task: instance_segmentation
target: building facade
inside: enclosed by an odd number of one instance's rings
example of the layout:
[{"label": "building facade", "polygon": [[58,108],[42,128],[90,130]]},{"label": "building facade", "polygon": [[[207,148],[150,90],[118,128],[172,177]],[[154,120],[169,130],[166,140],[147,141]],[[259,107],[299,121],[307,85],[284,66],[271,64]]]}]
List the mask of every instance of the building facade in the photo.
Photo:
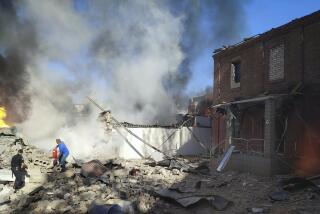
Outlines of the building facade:
[{"label": "building facade", "polygon": [[259,174],[270,175],[285,172],[293,171],[299,174],[308,175],[320,172],[320,60],[320,11],[318,11],[257,36],[247,39],[240,43],[235,45],[216,50],[213,56],[214,60],[214,97],[213,101],[214,117],[213,131],[214,137],[214,143],[217,147],[216,152],[222,152],[232,144],[239,153],[233,155],[229,165],[240,170],[251,171]]}]

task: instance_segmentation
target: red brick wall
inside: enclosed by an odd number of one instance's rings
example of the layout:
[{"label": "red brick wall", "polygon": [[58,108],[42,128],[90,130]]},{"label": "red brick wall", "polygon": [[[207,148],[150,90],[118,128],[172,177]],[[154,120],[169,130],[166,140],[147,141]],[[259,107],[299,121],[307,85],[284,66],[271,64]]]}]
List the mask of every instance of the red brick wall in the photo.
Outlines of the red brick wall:
[{"label": "red brick wall", "polygon": [[217,150],[215,151],[220,153],[224,151],[226,140],[226,119],[224,115],[218,115],[218,114],[214,117],[213,122],[213,140],[214,146],[218,146]]},{"label": "red brick wall", "polygon": [[[265,44],[264,50],[265,56],[264,79],[265,91],[271,93],[287,93],[296,85],[302,80],[302,58],[303,54],[302,43],[302,39],[303,37],[301,29],[294,29],[281,35],[271,39],[264,42]],[[268,76],[269,70],[269,59],[270,49],[280,44],[284,44],[284,79],[276,81],[270,81]]]},{"label": "red brick wall", "polygon": [[[254,45],[254,46],[246,48],[243,50],[237,50],[223,57],[219,58],[215,58],[215,64],[218,64],[220,66],[215,66],[215,83],[214,88],[215,92],[220,91],[220,99],[213,100],[217,103],[220,102],[228,102],[233,100],[239,97],[249,97],[254,96],[258,93],[263,92],[263,77],[262,73],[263,57],[262,47],[258,45]],[[231,63],[236,60],[241,60],[241,68],[240,87],[231,89]],[[219,74],[220,76],[220,85],[219,82]]]},{"label": "red brick wall", "polygon": [[[266,93],[285,93],[290,92],[300,81],[305,84],[320,83],[320,16],[318,22],[308,25],[301,25],[282,30],[281,32],[270,33],[266,35],[235,47],[214,55],[214,104],[253,97]],[[269,70],[269,59],[270,49],[280,44],[284,44],[284,80],[270,81],[268,76]],[[231,72],[231,63],[236,59],[241,59],[241,71],[240,88],[232,89],[230,84]]]},{"label": "red brick wall", "polygon": [[[299,83],[302,83],[305,89],[304,93],[307,94],[311,91],[315,91],[320,92],[320,12],[303,20],[299,20],[266,33],[261,36],[239,45],[220,52],[214,55],[214,104],[250,98],[265,94],[288,93]],[[304,147],[305,136],[309,136],[306,132],[303,124],[299,119],[294,112],[290,112],[288,120],[288,134],[286,137],[286,153],[294,154],[302,149],[297,147]],[[269,81],[269,63],[270,50],[280,44],[284,44],[284,76],[283,80]],[[231,63],[237,60],[241,60],[241,69],[240,88],[231,89]],[[246,118],[243,122],[243,127],[241,127],[241,132],[244,138],[251,138],[263,136],[262,130],[251,131],[250,121]],[[320,115],[319,110],[311,106],[315,106],[314,101],[310,102],[302,102],[301,108],[307,111],[314,111],[310,113],[315,115]],[[214,118],[214,143],[218,143],[217,134],[217,122]],[[260,114],[254,116],[254,123],[260,123],[264,116]],[[225,131],[225,123],[220,122],[219,130]],[[261,151],[260,145],[257,141],[257,145],[253,145],[257,151]],[[313,130],[319,131],[320,123],[313,126]],[[320,159],[314,162],[320,164]],[[221,134],[219,131],[219,142]],[[316,139],[320,141],[320,137]]]},{"label": "red brick wall", "polygon": [[320,22],[313,24],[305,27],[304,30],[304,73],[305,71],[304,79],[306,84],[320,83]]}]

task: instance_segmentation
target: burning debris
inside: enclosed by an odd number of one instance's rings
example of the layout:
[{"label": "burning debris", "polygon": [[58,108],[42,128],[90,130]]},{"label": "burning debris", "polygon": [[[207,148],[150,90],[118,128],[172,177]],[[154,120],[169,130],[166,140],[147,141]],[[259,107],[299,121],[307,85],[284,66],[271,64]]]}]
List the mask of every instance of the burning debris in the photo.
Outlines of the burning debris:
[{"label": "burning debris", "polygon": [[6,110],[5,107],[1,107],[0,105],[0,128],[6,128],[10,127],[6,122],[5,120],[7,116]]}]

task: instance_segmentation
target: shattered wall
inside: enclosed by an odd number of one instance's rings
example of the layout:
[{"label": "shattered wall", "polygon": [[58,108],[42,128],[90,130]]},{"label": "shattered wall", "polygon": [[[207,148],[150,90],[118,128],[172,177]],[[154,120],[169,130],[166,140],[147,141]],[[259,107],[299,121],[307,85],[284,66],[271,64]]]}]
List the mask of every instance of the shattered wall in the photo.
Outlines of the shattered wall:
[{"label": "shattered wall", "polygon": [[223,152],[225,147],[226,147],[226,117],[225,115],[215,114],[215,116],[213,119],[213,124],[212,128],[213,132],[213,143],[216,148],[217,146],[217,148],[216,152],[221,153]]},{"label": "shattered wall", "polygon": [[[215,62],[214,73],[215,79],[214,92],[214,104],[247,99],[268,94],[292,94],[285,98],[277,100],[275,115],[276,135],[272,142],[272,151],[276,156],[271,156],[273,169],[268,170],[275,173],[278,169],[282,170],[281,164],[301,175],[312,175],[320,172],[320,161],[316,154],[319,154],[318,141],[319,137],[316,133],[319,126],[319,108],[320,74],[320,61],[315,59],[320,57],[320,44],[319,40],[320,30],[320,12],[316,12],[300,19],[295,20],[283,26],[271,30],[257,37],[248,40],[219,52],[214,55]],[[243,113],[240,123],[240,138],[248,139],[257,137],[267,139],[270,133],[265,133],[262,127],[268,125],[270,121],[264,118],[263,112],[266,107],[254,104],[256,110]],[[234,89],[230,87],[231,63],[236,59],[241,61],[241,87]],[[263,142],[252,143],[248,146],[255,151],[262,152],[261,161],[261,167],[270,162],[263,157]],[[270,77],[270,70],[274,64],[279,67],[283,62],[284,76],[278,74],[279,78]],[[271,57],[272,51],[282,46],[284,52],[282,60]],[[224,129],[215,123],[215,133]],[[227,125],[222,124],[228,132]],[[238,106],[245,106],[243,103]],[[241,151],[247,148],[240,148]]]},{"label": "shattered wall", "polygon": [[[142,138],[146,141],[162,151],[167,154],[176,155],[194,155],[207,154],[205,150],[199,145],[190,132],[187,127],[184,127],[179,130],[175,129],[155,128],[129,128],[132,132]],[[145,145],[136,138],[123,130],[122,132],[137,150],[146,157],[150,156],[154,158],[161,158],[162,155],[157,152],[151,148]],[[113,154],[122,158],[129,159],[137,159],[141,158],[133,149],[128,146],[124,140],[118,135],[114,133],[113,138],[117,138],[120,144],[118,152]],[[190,128],[198,138],[202,142],[209,148],[212,141],[211,138],[211,128],[205,128],[193,127],[195,128]],[[176,132],[168,141],[164,143],[164,141],[174,132]]]},{"label": "shattered wall", "polygon": [[[273,29],[255,38],[250,39],[238,45],[232,46],[214,55],[215,64],[214,69],[214,103],[217,104],[224,101],[227,102],[238,99],[243,99],[253,97],[265,93],[285,93],[290,92],[300,81],[307,85],[315,83],[319,83],[320,78],[319,74],[320,64],[319,60],[315,60],[319,57],[319,52],[320,45],[318,40],[320,32],[320,11],[310,15],[294,21],[278,28]],[[271,49],[280,44],[284,44],[284,79],[275,81],[269,81],[269,57]],[[240,59],[241,63],[241,88],[231,89],[230,85],[231,63],[236,59]]]},{"label": "shattered wall", "polygon": [[238,118],[239,122],[239,136],[234,136],[233,143],[235,143],[237,149],[246,152],[264,154],[264,140],[263,142],[264,136],[264,106],[258,105],[250,106],[242,109],[242,113],[240,118]]}]

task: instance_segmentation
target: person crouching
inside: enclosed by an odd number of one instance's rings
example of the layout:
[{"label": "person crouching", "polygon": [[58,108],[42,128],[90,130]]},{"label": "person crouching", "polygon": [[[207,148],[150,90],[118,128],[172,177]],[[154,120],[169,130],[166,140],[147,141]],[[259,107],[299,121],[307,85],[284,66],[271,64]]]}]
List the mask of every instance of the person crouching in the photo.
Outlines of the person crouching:
[{"label": "person crouching", "polygon": [[61,172],[67,171],[66,170],[66,158],[68,157],[69,153],[69,151],[67,147],[64,142],[60,139],[56,139],[57,147],[55,147],[59,149],[59,158],[58,158],[60,166],[61,166]]}]

